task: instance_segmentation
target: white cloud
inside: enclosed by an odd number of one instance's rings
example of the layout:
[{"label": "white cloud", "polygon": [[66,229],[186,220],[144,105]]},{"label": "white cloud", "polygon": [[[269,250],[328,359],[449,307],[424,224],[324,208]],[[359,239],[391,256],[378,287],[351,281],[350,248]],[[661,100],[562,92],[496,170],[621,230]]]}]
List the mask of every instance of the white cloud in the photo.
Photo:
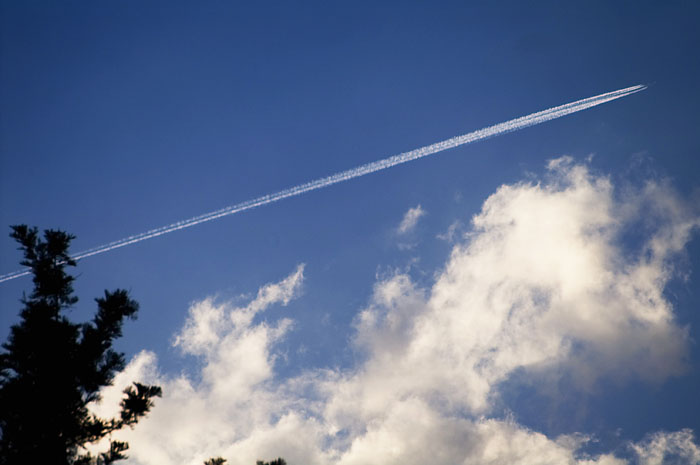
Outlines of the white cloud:
[{"label": "white cloud", "polygon": [[411,208],[407,211],[397,229],[397,233],[401,235],[406,234],[413,230],[417,224],[420,218],[426,214],[425,210],[421,206],[420,204],[415,207]]},{"label": "white cloud", "polygon": [[651,435],[642,442],[631,446],[638,458],[640,465],[684,464],[696,464],[700,463],[700,447],[693,442],[693,436],[692,431],[686,429],[676,432],[658,432]]},{"label": "white cloud", "polygon": [[181,347],[184,352],[196,355],[203,355],[213,348],[218,346],[221,338],[227,336],[232,339],[251,323],[256,314],[277,303],[285,305],[298,293],[303,281],[303,272],[305,267],[303,264],[298,266],[296,270],[281,282],[268,284],[260,288],[256,297],[245,307],[226,311],[231,305],[227,303],[217,304],[211,299],[196,303],[189,309],[189,317],[181,333],[176,336],[174,345]]},{"label": "white cloud", "polygon": [[437,235],[436,238],[445,241],[449,243],[454,243],[461,233],[460,230],[464,227],[461,221],[457,220],[452,223],[445,232]]},{"label": "white cloud", "polygon": [[[620,382],[659,381],[684,373],[688,342],[687,329],[679,326],[662,291],[673,274],[673,258],[682,250],[699,221],[665,183],[650,183],[635,192],[616,193],[610,181],[565,157],[551,162],[548,182],[504,185],[485,201],[466,242],[456,244],[448,261],[430,289],[419,288],[407,274],[398,273],[378,282],[368,305],[356,315],[354,346],[365,358],[350,370],[309,370],[295,378],[281,379],[275,375],[275,345],[292,326],[288,318],[272,324],[254,321],[254,315],[275,303],[285,304],[296,295],[304,275],[302,266],[280,283],[265,285],[251,303],[241,308],[207,299],[192,306],[187,323],[174,341],[185,352],[202,358],[201,377],[158,375],[153,354],[143,353],[127,367],[128,379],[143,379],[163,385],[164,396],[149,417],[123,436],[132,444],[131,462],[146,465],[199,464],[209,456],[223,455],[233,465],[254,463],[257,458],[285,457],[290,464],[586,464],[621,464],[629,462],[609,454],[591,457],[579,452],[587,437],[580,435],[551,438],[506,419],[490,418],[501,384],[518,371],[548,381],[566,374],[574,389],[587,390],[603,378]],[[697,463],[698,449],[689,430],[657,434],[631,447],[637,464],[655,464],[669,456],[680,457],[678,463]],[[633,249],[625,239],[630,232],[636,234]]]}]

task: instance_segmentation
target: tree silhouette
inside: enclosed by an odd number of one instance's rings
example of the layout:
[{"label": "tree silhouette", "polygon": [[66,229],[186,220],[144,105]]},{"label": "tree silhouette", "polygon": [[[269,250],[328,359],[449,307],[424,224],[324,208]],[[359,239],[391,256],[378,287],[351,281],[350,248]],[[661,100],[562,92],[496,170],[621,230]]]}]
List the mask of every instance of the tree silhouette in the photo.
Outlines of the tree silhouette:
[{"label": "tree silhouette", "polygon": [[[286,465],[286,461],[282,458],[278,458],[270,462],[256,461],[256,465]],[[204,462],[204,465],[224,465],[227,460],[220,457],[215,458],[211,458]]]},{"label": "tree silhouette", "polygon": [[276,459],[271,462],[265,462],[258,460],[255,465],[286,465],[286,461],[280,457]]},{"label": "tree silhouette", "polygon": [[220,457],[216,457],[218,458],[211,458],[203,463],[205,464],[203,465],[224,465],[227,460]]},{"label": "tree silhouette", "polygon": [[19,323],[14,325],[0,355],[0,465],[33,464],[64,465],[108,464],[124,458],[129,444],[111,439],[109,449],[95,457],[86,452],[84,446],[98,441],[123,427],[135,425],[153,406],[153,398],[161,395],[161,387],[134,383],[125,390],[119,418],[101,419],[89,412],[88,404],[99,399],[100,388],[111,385],[116,373],[125,367],[124,355],[111,349],[114,340],[122,335],[122,324],[125,318],[135,319],[139,305],[123,290],[105,291],[104,296],[96,299],[97,312],[91,322],[80,324],[71,322],[63,313],[79,300],[73,293],[74,277],[66,273],[65,267],[77,265],[69,256],[68,249],[73,236],[58,230],[46,230],[42,241],[36,229],[22,225],[13,227],[12,237],[19,242],[25,258],[21,263],[32,270],[34,288],[29,297],[23,296]]}]

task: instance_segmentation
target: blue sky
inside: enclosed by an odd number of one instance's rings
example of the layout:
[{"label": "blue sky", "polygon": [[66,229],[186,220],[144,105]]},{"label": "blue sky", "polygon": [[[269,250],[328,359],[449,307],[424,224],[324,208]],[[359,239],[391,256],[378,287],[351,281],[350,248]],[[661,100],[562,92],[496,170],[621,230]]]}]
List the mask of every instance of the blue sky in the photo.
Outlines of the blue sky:
[{"label": "blue sky", "polygon": [[[181,405],[183,416],[212,409],[251,421],[245,426],[220,413],[228,434],[209,435],[207,452],[186,445],[169,463],[201,463],[202,454],[226,456],[233,465],[281,455],[296,463],[367,463],[366,450],[388,462],[421,457],[402,442],[408,436],[439,445],[433,434],[440,430],[445,463],[487,463],[491,447],[501,453],[491,463],[514,463],[548,455],[552,464],[583,460],[644,462],[661,448],[674,449],[690,464],[700,428],[698,327],[700,245],[692,227],[698,220],[700,65],[697,55],[699,6],[692,2],[466,3],[371,2],[337,3],[119,2],[0,2],[0,225],[23,223],[72,232],[75,252],[559,104],[637,84],[650,84],[648,90],[580,113],[84,260],[78,268],[76,319],[88,318],[104,288],[126,287],[142,305],[138,321],[128,324],[118,347],[135,360],[130,373],[159,381],[174,397],[162,400],[163,410]],[[151,422],[131,441],[133,464],[164,464],[152,433],[169,422],[157,406]],[[18,299],[31,283],[24,277],[0,284],[0,327],[4,339],[19,310]],[[10,237],[0,235],[0,273],[14,271],[20,258]],[[464,324],[465,338],[426,336]],[[409,210],[424,212],[404,233],[399,227]],[[410,375],[432,366],[422,377],[455,389],[442,390]],[[382,398],[385,409],[345,410]],[[238,373],[250,383],[226,382],[219,371]],[[421,431],[406,429],[407,418],[423,418]],[[501,290],[504,307],[482,299]],[[534,252],[552,267],[538,274]],[[194,431],[172,431],[170,436],[200,439]],[[569,300],[566,290],[579,289],[585,298]],[[212,331],[205,321],[219,321],[221,331]],[[397,372],[382,379],[388,362]],[[218,319],[240,318],[232,328]],[[501,331],[489,333],[488,316]],[[232,357],[238,346],[249,358]],[[486,271],[470,275],[480,262]],[[491,334],[481,346],[477,335]]]}]

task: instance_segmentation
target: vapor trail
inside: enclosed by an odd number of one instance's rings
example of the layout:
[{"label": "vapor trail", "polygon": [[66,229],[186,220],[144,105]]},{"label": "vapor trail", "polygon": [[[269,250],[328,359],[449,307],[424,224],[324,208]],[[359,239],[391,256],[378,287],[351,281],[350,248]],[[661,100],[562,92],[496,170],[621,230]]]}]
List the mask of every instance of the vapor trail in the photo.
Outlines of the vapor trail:
[{"label": "vapor trail", "polygon": [[[254,208],[362,176],[456,147],[525,128],[593,107],[647,89],[644,84],[626,88],[602,94],[544,110],[475,131],[393,156],[286,189],[275,193],[266,195],[188,219],[125,238],[83,251],[72,256],[76,260],[103,253],[175,231],[191,227],[212,220]],[[0,283],[29,274],[30,270],[20,270],[0,276]]]}]

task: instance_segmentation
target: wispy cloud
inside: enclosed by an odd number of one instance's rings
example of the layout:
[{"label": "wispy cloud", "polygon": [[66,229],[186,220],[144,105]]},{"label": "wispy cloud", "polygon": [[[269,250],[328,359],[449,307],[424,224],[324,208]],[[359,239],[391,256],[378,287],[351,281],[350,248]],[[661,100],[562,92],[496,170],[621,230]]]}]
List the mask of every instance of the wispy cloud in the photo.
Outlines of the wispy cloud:
[{"label": "wispy cloud", "polygon": [[420,218],[426,214],[425,210],[422,209],[421,205],[417,205],[416,207],[411,208],[407,211],[397,229],[397,233],[401,235],[406,234],[413,230],[417,224]]},{"label": "wispy cloud", "polygon": [[437,234],[436,238],[443,240],[449,243],[453,243],[458,236],[460,231],[464,226],[461,221],[457,220],[451,223],[447,230],[443,233]]},{"label": "wispy cloud", "polygon": [[694,441],[692,430],[687,429],[675,432],[667,432],[663,431],[652,434],[643,441],[630,445],[634,452],[642,465],[659,465],[672,463],[683,464],[696,464],[700,463],[700,448]]},{"label": "wispy cloud", "polygon": [[[378,281],[366,308],[355,316],[353,346],[362,361],[347,370],[311,369],[294,378],[281,378],[275,373],[276,345],[291,328],[291,320],[284,318],[274,323],[254,320],[254,314],[273,304],[287,302],[296,295],[304,273],[300,267],[280,283],[263,286],[255,299],[243,308],[207,299],[193,305],[187,322],[176,340],[180,348],[202,359],[199,376],[160,374],[154,354],[143,352],[130,363],[125,378],[161,383],[165,394],[149,417],[124,435],[131,444],[131,463],[157,465],[169,463],[200,464],[207,456],[222,455],[233,465],[254,463],[257,458],[285,457],[290,463],[347,465],[375,463],[398,464],[657,464],[672,456],[683,464],[697,463],[698,449],[690,431],[653,432],[640,443],[630,444],[625,457],[608,454],[589,456],[580,451],[589,438],[584,434],[550,437],[495,414],[500,386],[516,373],[535,374],[543,383],[533,388],[546,390],[544,383],[566,378],[566,388],[585,392],[601,380],[625,382],[658,382],[684,373],[689,341],[687,331],[676,322],[671,303],[664,296],[664,288],[672,276],[674,259],[683,249],[700,219],[666,184],[651,182],[632,193],[617,193],[609,178],[592,174],[588,168],[566,157],[551,161],[548,180],[500,186],[474,217],[469,238],[456,244],[441,274],[429,288],[419,287],[408,274],[396,273]],[[632,230],[644,236],[634,248],[622,247],[621,239]],[[104,398],[118,394],[118,384]]]}]

